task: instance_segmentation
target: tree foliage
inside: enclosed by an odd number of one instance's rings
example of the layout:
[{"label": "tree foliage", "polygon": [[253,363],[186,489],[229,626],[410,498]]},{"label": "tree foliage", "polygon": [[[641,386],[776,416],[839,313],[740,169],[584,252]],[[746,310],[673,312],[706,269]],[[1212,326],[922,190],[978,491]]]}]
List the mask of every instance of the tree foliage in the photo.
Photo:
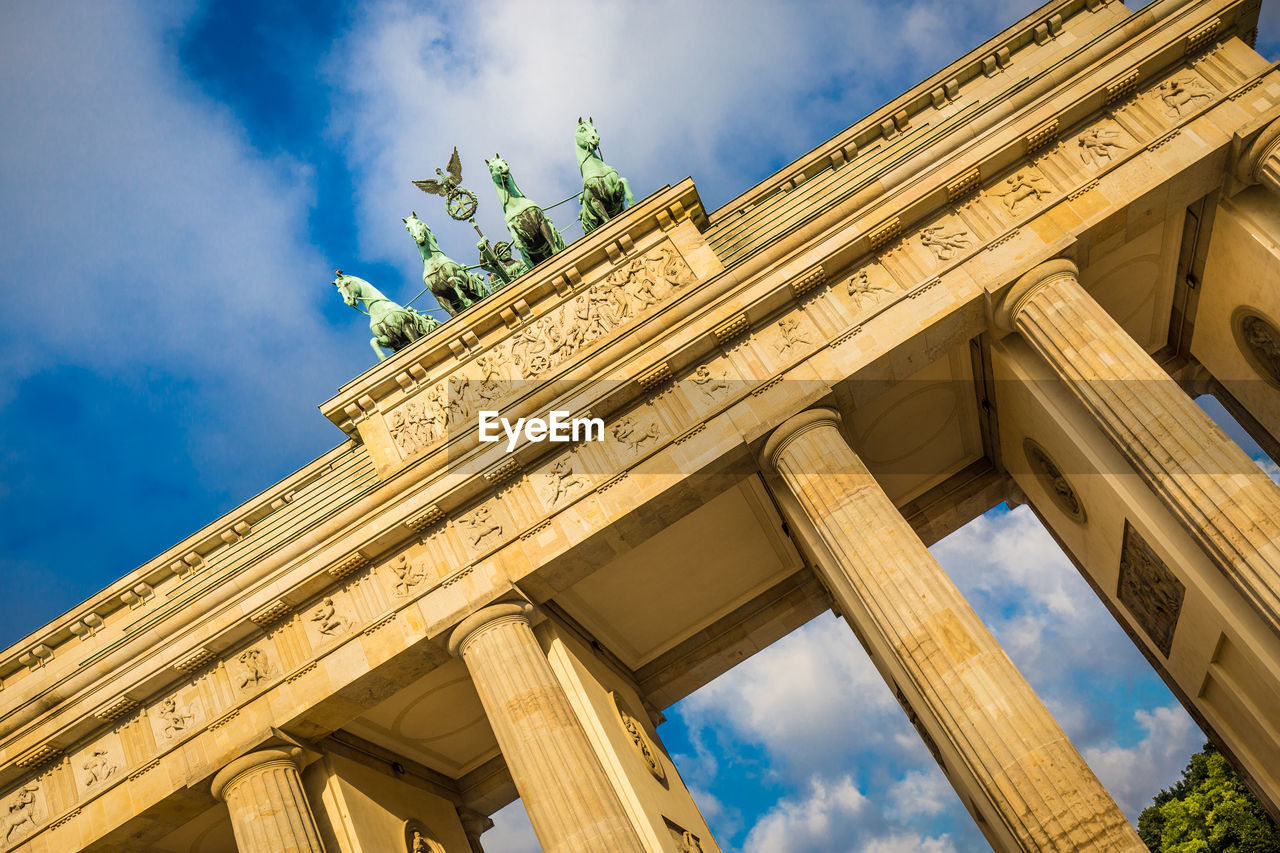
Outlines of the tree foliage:
[{"label": "tree foliage", "polygon": [[1277,853],[1280,849],[1280,830],[1229,764],[1211,743],[1206,743],[1203,749],[1192,756],[1180,781],[1156,794],[1153,804],[1141,813],[1138,823],[1139,835],[1153,853]]}]

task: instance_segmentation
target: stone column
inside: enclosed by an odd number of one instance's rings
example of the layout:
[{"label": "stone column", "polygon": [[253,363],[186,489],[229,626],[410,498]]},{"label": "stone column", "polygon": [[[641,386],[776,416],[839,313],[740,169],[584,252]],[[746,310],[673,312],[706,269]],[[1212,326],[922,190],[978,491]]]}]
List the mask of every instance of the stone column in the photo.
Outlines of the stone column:
[{"label": "stone column", "polygon": [[545,853],[579,853],[585,851],[636,853],[644,849],[531,629],[526,604],[496,604],[471,615],[454,630],[449,649],[465,661],[514,782]]},{"label": "stone column", "polygon": [[928,743],[930,731],[948,748],[934,752],[957,787],[981,802],[974,805],[987,819],[987,837],[998,850],[1037,851],[1146,851],[1143,843],[1028,684],[842,436],[837,412],[818,408],[793,416],[773,433],[762,452],[763,463],[776,469],[833,560],[817,570],[845,616],[872,648],[879,649],[921,698],[909,708]]},{"label": "stone column", "polygon": [[1273,121],[1262,132],[1239,160],[1236,172],[1238,178],[1245,183],[1259,183],[1275,194],[1280,195],[1280,121]]},{"label": "stone column", "polygon": [[494,826],[492,819],[484,815],[466,808],[459,808],[458,812],[461,824],[468,841],[472,853],[485,853],[479,837]]},{"label": "stone column", "polygon": [[238,850],[242,853],[324,853],[324,848],[299,775],[299,766],[291,752],[281,749],[266,749],[247,754],[231,762],[216,775],[212,784],[213,796],[227,802]]},{"label": "stone column", "polygon": [[1006,295],[996,316],[996,324],[1015,330],[1045,359],[1121,453],[1273,631],[1280,633],[1280,490],[1079,284],[1075,265],[1064,259],[1041,264],[1022,277]]}]

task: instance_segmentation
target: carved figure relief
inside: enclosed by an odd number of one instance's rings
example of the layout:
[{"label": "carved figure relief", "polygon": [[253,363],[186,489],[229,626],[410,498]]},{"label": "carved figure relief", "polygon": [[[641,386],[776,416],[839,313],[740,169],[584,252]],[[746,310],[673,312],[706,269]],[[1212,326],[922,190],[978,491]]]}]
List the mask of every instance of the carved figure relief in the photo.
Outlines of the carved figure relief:
[{"label": "carved figure relief", "polygon": [[500,367],[501,363],[501,351],[496,351],[480,357],[476,363],[481,373],[476,391],[481,407],[502,396],[501,380],[504,378]]},{"label": "carved figure relief", "polygon": [[665,770],[659,756],[659,752],[656,746],[650,739],[642,724],[630,713],[621,699],[615,694],[611,693],[617,715],[632,745],[649,771],[657,781],[666,784]]},{"label": "carved figure relief", "polygon": [[682,832],[677,844],[677,849],[678,853],[704,853],[703,849],[697,836],[686,830]]},{"label": "carved figure relief", "polygon": [[785,353],[794,345],[803,344],[811,344],[812,342],[800,326],[798,317],[786,317],[779,321],[778,326],[782,334],[782,340],[774,345],[780,354]]},{"label": "carved figure relief", "polygon": [[550,507],[554,507],[561,498],[569,494],[572,489],[585,487],[585,483],[575,472],[572,457],[558,459],[551,465],[546,474],[545,502]]},{"label": "carved figure relief", "polygon": [[1184,110],[1198,106],[1197,101],[1211,100],[1212,96],[1205,90],[1205,86],[1197,77],[1186,75],[1161,82],[1155,91],[1164,104],[1166,115],[1172,118],[1181,118],[1184,114]]},{"label": "carved figure relief", "polygon": [[693,280],[692,272],[673,248],[661,246],[620,266],[565,304],[513,335],[511,345],[511,360],[522,377],[531,379],[561,363],[581,349],[664,300],[677,290]]},{"label": "carved figure relief", "polygon": [[309,619],[316,624],[320,632],[327,636],[333,636],[346,628],[347,620],[336,614],[336,605],[331,597],[325,597]]},{"label": "carved figure relief", "polygon": [[1238,346],[1255,371],[1270,383],[1280,387],[1280,330],[1268,320],[1249,309],[1237,309],[1233,318],[1233,328]]},{"label": "carved figure relief", "polygon": [[472,546],[478,547],[482,541],[491,535],[501,535],[503,530],[502,526],[491,518],[489,507],[480,506],[469,516],[459,518],[457,523],[467,537]]},{"label": "carved figure relief", "polygon": [[1083,524],[1087,517],[1084,507],[1078,496],[1057,465],[1040,445],[1028,437],[1023,444],[1024,451],[1032,472],[1058,507],[1074,521]]},{"label": "carved figure relief", "polygon": [[873,305],[880,301],[879,294],[892,294],[894,290],[872,281],[867,268],[863,268],[854,274],[850,279],[847,285],[847,292],[855,310],[861,309],[864,300],[869,300]]},{"label": "carved figure relief", "polygon": [[717,392],[728,389],[728,385],[720,378],[713,377],[707,365],[700,365],[696,369],[692,378],[693,382],[708,399],[714,400]]},{"label": "carved figure relief", "polygon": [[14,798],[8,805],[4,820],[4,842],[8,843],[14,840],[16,832],[19,840],[37,828],[36,814],[37,808],[36,796],[40,791],[38,784],[33,783],[24,786],[15,793]]},{"label": "carved figure relief", "polygon": [[187,708],[179,706],[175,697],[169,697],[163,701],[157,711],[157,716],[163,723],[162,733],[165,739],[172,739],[188,729],[193,720],[193,715],[187,712]]},{"label": "carved figure relief", "polygon": [[99,749],[92,752],[89,758],[83,763],[82,768],[86,771],[85,782],[85,787],[92,787],[105,781],[114,775],[120,768],[110,760],[106,749]]},{"label": "carved figure relief", "polygon": [[412,590],[422,583],[425,579],[425,573],[420,566],[415,565],[405,554],[401,554],[388,565],[395,578],[394,587],[394,595],[401,598],[410,596]]},{"label": "carved figure relief", "polygon": [[387,420],[389,430],[394,441],[405,455],[412,455],[433,445],[444,437],[444,425],[440,407],[429,398],[425,400],[413,400],[393,410]]},{"label": "carved figure relief", "polygon": [[967,248],[972,244],[972,239],[965,229],[950,230],[947,225],[935,225],[924,228],[919,235],[921,243],[932,251],[937,260],[942,261],[950,260],[959,252]]},{"label": "carved figure relief", "polygon": [[1119,137],[1119,133],[1105,128],[1091,128],[1084,131],[1077,140],[1077,145],[1080,150],[1080,157],[1083,163],[1098,168],[1113,161],[1113,149],[1122,151],[1126,149],[1124,145],[1116,141]]},{"label": "carved figure relief", "polygon": [[651,440],[656,443],[659,437],[659,432],[657,424],[651,420],[646,427],[641,427],[633,416],[624,416],[611,427],[611,433],[614,439],[635,452],[639,452],[644,443]]},{"label": "carved figure relief", "polygon": [[265,653],[257,648],[250,648],[240,654],[236,659],[243,669],[237,683],[241,689],[250,689],[269,677],[271,673],[271,665]]},{"label": "carved figure relief", "polygon": [[1012,176],[1004,180],[1005,188],[999,191],[992,189],[991,194],[1001,198],[1008,211],[1012,214],[1016,214],[1023,202],[1030,201],[1037,202],[1052,192],[1043,177],[1028,170],[1019,170]]},{"label": "carved figure relief", "polygon": [[1186,588],[1132,525],[1126,519],[1122,547],[1117,596],[1157,648],[1167,657],[1170,652]]},{"label": "carved figure relief", "polygon": [[421,821],[414,819],[406,820],[404,831],[405,839],[405,853],[445,853],[445,849],[434,837]]}]

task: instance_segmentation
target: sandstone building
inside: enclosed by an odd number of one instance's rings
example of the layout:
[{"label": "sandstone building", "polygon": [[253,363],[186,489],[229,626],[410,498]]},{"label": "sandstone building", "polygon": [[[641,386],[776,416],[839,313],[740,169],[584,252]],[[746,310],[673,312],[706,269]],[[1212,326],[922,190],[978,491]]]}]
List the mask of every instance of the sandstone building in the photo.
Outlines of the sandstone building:
[{"label": "sandstone building", "polygon": [[[1156,670],[1276,815],[1280,792],[1280,489],[1194,405],[1193,396],[1212,392],[1274,457],[1280,432],[1280,75],[1254,51],[1258,0],[1157,0],[1136,14],[1109,0],[1055,0],[713,213],[704,211],[692,180],[662,189],[423,339],[354,379],[320,409],[348,437],[340,446],[0,654],[0,851],[481,851],[489,814],[520,796],[545,851],[719,851],[654,728],[663,709],[829,607],[845,618],[995,850],[1144,850],[1131,826],[925,546],[1007,499],[1030,504]],[[479,410],[531,417],[557,410],[604,420],[602,440],[489,444],[476,438]]]}]

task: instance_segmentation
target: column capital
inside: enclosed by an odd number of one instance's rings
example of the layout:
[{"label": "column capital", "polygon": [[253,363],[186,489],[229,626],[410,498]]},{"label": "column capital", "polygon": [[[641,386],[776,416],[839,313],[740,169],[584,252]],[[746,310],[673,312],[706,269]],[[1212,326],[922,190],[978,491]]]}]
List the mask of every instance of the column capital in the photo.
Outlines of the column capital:
[{"label": "column capital", "polygon": [[759,457],[762,467],[768,470],[774,470],[779,456],[793,440],[808,431],[823,426],[829,426],[839,430],[842,422],[840,414],[836,410],[824,407],[805,410],[792,416],[774,429],[761,450]]},{"label": "column capital", "polygon": [[1235,176],[1244,184],[1260,183],[1273,192],[1280,193],[1280,118],[1269,123],[1243,153],[1236,164]]},{"label": "column capital", "polygon": [[230,788],[238,781],[251,772],[270,766],[287,766],[298,772],[300,765],[297,759],[301,750],[272,748],[247,753],[231,761],[216,774],[212,782],[212,793],[215,798],[223,802]]},{"label": "column capital", "polygon": [[1064,258],[1058,258],[1041,263],[1026,272],[1007,290],[996,306],[993,318],[994,324],[1001,333],[1006,334],[1012,332],[1018,315],[1025,302],[1043,287],[1064,277],[1069,277],[1074,280],[1078,278],[1078,267],[1071,261]]},{"label": "column capital", "polygon": [[462,620],[451,635],[448,644],[449,653],[456,657],[461,657],[468,642],[482,631],[506,623],[516,621],[530,623],[529,615],[533,606],[525,602],[504,602],[484,607]]}]

